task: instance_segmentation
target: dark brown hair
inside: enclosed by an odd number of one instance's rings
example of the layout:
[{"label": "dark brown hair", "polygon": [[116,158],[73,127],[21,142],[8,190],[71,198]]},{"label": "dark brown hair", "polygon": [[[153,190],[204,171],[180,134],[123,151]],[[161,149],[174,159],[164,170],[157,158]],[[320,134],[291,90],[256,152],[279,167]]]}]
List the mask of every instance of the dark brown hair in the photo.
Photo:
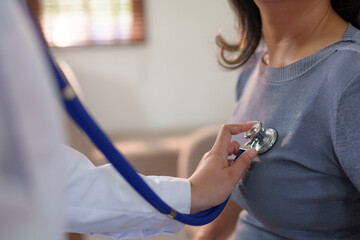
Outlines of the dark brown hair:
[{"label": "dark brown hair", "polygon": [[[262,37],[262,24],[259,10],[253,0],[229,0],[230,3],[238,18],[238,30],[240,37],[236,43],[232,44],[228,43],[220,34],[216,36],[216,43],[220,48],[219,63],[224,67],[228,69],[235,69],[245,64],[254,53],[259,44]],[[331,0],[332,7],[344,20],[350,23],[356,28],[360,29],[360,0]],[[225,53],[239,53],[232,59],[228,59],[225,55]]]}]

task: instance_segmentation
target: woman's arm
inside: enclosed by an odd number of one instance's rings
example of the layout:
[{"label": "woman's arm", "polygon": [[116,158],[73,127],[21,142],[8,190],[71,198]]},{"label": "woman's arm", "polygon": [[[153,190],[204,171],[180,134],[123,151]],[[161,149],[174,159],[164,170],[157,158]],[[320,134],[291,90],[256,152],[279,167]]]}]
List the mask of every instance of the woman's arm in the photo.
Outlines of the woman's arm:
[{"label": "woman's arm", "polygon": [[360,110],[359,106],[360,98],[360,72],[358,72],[347,84],[343,91],[338,99],[335,127],[333,135],[334,137],[334,141],[335,151],[341,165],[347,176],[357,189],[360,192],[360,179],[359,175],[360,169],[359,159],[360,153],[359,149],[360,143],[359,123],[360,115]]},{"label": "woman's arm", "polygon": [[223,211],[218,218],[209,224],[203,227],[198,231],[193,240],[210,240],[215,239],[213,240],[221,239],[226,240],[231,235],[235,228],[238,217],[242,209],[239,205],[230,199]]}]

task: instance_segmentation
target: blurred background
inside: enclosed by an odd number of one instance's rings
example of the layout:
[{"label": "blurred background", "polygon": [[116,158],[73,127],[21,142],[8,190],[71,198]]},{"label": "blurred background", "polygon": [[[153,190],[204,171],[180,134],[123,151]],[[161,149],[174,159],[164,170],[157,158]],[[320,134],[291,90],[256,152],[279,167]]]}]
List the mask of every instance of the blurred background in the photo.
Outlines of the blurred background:
[{"label": "blurred background", "polygon": [[[217,63],[218,50],[214,39],[220,28],[225,39],[236,40],[235,17],[227,1],[190,0],[31,0],[30,1],[54,55],[58,60],[60,66],[81,97],[88,109],[138,171],[144,174],[165,175],[188,177],[202,156],[212,145],[220,125],[227,122],[231,114],[235,98],[235,88],[238,72],[223,70]],[[106,159],[98,152],[70,120],[67,120],[69,131],[69,144],[85,154],[98,166],[107,163]],[[153,239],[187,239],[194,229],[186,229],[175,236],[155,238]],[[72,235],[70,239],[106,239],[97,237]]]}]

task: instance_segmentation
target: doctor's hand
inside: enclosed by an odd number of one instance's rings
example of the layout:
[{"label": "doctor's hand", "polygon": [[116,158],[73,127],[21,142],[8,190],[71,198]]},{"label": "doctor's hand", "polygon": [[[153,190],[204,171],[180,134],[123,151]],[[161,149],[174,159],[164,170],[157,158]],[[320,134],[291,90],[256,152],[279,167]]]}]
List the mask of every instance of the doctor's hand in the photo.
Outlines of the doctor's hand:
[{"label": "doctor's hand", "polygon": [[235,141],[231,141],[232,136],[249,130],[252,126],[252,121],[244,124],[229,124],[223,125],[218,135],[215,143],[211,150],[204,155],[193,175],[189,178],[191,186],[191,213],[195,213],[220,204],[229,196],[239,181],[241,177],[250,166],[251,163],[255,158],[257,154],[253,148],[246,151],[231,165],[233,161],[227,158],[230,156],[238,154],[239,150],[240,144]]}]

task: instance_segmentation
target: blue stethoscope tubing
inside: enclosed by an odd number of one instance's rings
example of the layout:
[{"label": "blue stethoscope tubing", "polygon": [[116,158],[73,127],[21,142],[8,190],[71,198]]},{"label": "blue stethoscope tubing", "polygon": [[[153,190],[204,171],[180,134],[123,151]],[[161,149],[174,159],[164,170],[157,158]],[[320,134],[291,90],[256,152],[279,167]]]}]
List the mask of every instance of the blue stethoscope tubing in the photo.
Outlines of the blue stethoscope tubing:
[{"label": "blue stethoscope tubing", "polygon": [[[182,223],[195,226],[205,225],[213,221],[222,211],[226,205],[230,197],[230,196],[221,204],[204,211],[194,214],[186,214],[177,212],[169,206],[152,190],[135,170],[126,160],[122,154],[116,149],[104,132],[89,114],[81,103],[76,95],[71,98],[62,97],[63,103],[69,115],[88,136],[96,146],[104,155],[113,166],[134,189],[147,201],[160,212]],[[46,42],[30,10],[29,11],[30,15],[43,47],[44,54],[49,62],[53,73],[62,94],[69,88],[67,80],[58,67],[51,55]],[[236,157],[235,160],[240,156],[243,151],[241,149],[239,153]]]}]

